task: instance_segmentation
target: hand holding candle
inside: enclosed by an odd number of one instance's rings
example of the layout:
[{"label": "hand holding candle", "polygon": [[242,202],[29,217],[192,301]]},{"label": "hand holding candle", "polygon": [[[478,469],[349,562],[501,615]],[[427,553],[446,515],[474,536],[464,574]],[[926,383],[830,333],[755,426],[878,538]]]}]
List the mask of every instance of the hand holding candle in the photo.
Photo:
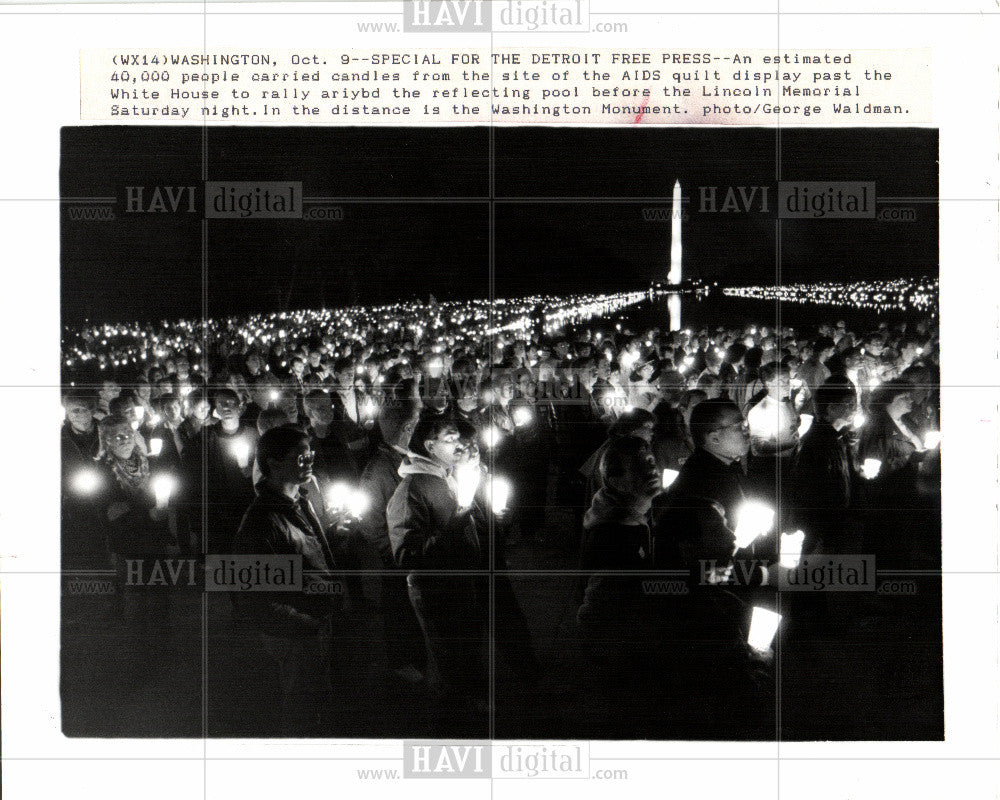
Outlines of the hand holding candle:
[{"label": "hand holding candle", "polygon": [[490,484],[491,492],[491,505],[493,513],[498,516],[502,515],[506,509],[511,491],[510,483],[504,478],[491,476]]},{"label": "hand holding candle", "polygon": [[502,431],[495,425],[491,425],[483,430],[481,437],[486,448],[491,449],[495,448],[498,445],[502,438]]},{"label": "hand holding candle", "polygon": [[811,427],[814,417],[810,414],[800,414],[800,423],[798,429],[798,433],[799,437],[803,437]]},{"label": "hand holding candle", "polygon": [[339,514],[346,514],[359,519],[369,510],[371,503],[369,496],[359,489],[352,487],[345,482],[336,482],[330,486],[326,494],[326,503],[329,510]]},{"label": "hand holding candle", "polygon": [[160,474],[153,477],[151,481],[151,485],[155,497],[157,509],[165,509],[176,486],[176,480],[171,474]]},{"label": "hand holding candle", "polygon": [[741,549],[750,545],[760,536],[769,532],[774,522],[775,511],[765,504],[754,501],[746,501],[739,510],[735,533],[736,543],[736,549]]},{"label": "hand holding candle", "polygon": [[478,464],[471,462],[459,464],[455,469],[454,476],[457,486],[457,498],[459,507],[464,509],[472,505],[481,480],[482,473]]},{"label": "hand holding candle", "polygon": [[754,607],[747,642],[750,647],[760,652],[766,652],[770,650],[780,622],[783,616],[762,607]]},{"label": "hand holding candle", "polygon": [[250,445],[245,439],[239,438],[232,441],[230,446],[232,454],[236,460],[238,465],[241,469],[245,469],[249,465],[250,453]]},{"label": "hand holding candle", "polygon": [[532,423],[533,417],[532,411],[524,406],[518,406],[513,411],[512,418],[516,427],[524,427]]},{"label": "hand holding candle", "polygon": [[804,540],[804,532],[799,529],[791,533],[784,533],[781,535],[780,550],[780,562],[781,566],[790,569],[797,568],[800,562]]},{"label": "hand holding candle", "polygon": [[880,472],[882,464],[881,459],[869,458],[865,458],[861,468],[861,473],[864,478],[868,480],[872,480],[876,478]]},{"label": "hand holding candle", "polygon": [[72,478],[71,485],[74,492],[81,495],[90,495],[97,491],[101,483],[101,479],[97,470],[93,468],[83,468],[76,473]]}]

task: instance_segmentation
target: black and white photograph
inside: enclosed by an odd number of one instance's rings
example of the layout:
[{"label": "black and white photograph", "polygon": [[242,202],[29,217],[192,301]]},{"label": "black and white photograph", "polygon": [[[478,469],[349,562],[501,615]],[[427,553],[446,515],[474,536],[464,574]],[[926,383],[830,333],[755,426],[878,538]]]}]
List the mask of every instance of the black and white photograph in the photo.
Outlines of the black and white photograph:
[{"label": "black and white photograph", "polygon": [[63,126],[59,142],[61,474],[60,689],[62,734],[71,738],[606,740],[851,742],[944,740],[941,481],[939,286],[939,131],[928,127],[239,127]]}]

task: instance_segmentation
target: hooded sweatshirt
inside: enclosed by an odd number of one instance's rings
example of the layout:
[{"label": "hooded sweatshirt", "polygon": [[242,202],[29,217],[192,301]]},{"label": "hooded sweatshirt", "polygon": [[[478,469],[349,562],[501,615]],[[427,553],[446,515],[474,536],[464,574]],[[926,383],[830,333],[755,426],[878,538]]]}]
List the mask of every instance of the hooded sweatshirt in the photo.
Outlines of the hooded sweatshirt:
[{"label": "hooded sweatshirt", "polygon": [[394,559],[399,566],[412,571],[429,570],[468,570],[480,568],[481,546],[470,508],[459,508],[455,481],[440,464],[422,456],[412,454],[398,467],[402,481],[387,504],[386,515]]}]

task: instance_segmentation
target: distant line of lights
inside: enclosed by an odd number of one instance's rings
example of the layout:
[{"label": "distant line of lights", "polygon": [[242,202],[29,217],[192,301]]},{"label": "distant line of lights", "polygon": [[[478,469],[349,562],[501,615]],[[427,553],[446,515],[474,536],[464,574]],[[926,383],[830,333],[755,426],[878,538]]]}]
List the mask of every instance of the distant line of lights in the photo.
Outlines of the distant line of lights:
[{"label": "distant line of lights", "polygon": [[542,323],[547,334],[598,317],[607,316],[648,299],[648,291],[605,294],[552,295],[423,303],[403,302],[373,307],[355,306],[338,309],[304,310],[255,315],[245,318],[165,321],[160,323],[102,324],[81,329],[65,328],[62,357],[67,368],[93,361],[101,369],[128,367],[183,354],[202,355],[201,340],[225,338],[252,347],[288,344],[317,333],[335,338],[339,345],[365,344],[375,330],[389,334],[392,340],[431,344],[437,352],[456,345],[480,343],[484,338],[504,333],[526,340],[536,325]]},{"label": "distant line of lights", "polygon": [[938,278],[923,277],[915,279],[899,279],[884,281],[860,281],[849,283],[831,282],[774,286],[727,287],[722,290],[724,295],[744,299],[766,300],[805,304],[840,306],[874,311],[880,313],[895,311],[916,311],[936,316],[939,287]]}]

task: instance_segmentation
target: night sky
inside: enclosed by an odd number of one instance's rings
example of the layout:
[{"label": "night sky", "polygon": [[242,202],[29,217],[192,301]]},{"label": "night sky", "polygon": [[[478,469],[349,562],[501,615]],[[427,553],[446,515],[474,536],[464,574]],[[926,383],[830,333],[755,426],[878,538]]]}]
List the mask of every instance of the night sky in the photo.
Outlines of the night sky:
[{"label": "night sky", "polygon": [[[354,128],[215,128],[145,127],[64,128],[62,132],[61,188],[63,197],[116,197],[115,220],[76,222],[62,209],[62,304],[64,323],[245,314],[297,308],[390,302],[434,293],[438,299],[488,296],[490,272],[490,136],[487,128],[390,129]],[[665,275],[670,251],[670,223],[644,221],[642,208],[669,208],[674,180],[680,178],[688,205],[683,237],[685,275],[736,285],[774,282],[776,266],[776,155],[781,152],[781,179],[800,181],[874,181],[878,197],[935,198],[938,191],[938,131],[922,129],[781,129],[765,129],[641,127],[636,129],[496,128],[493,145],[495,291],[498,296],[642,288]],[[937,274],[938,264],[938,205],[910,202],[917,221],[835,220],[782,220],[780,265],[783,283]],[[344,220],[207,220],[206,280],[202,271],[203,154],[209,181],[301,181],[305,197],[337,198]],[[125,213],[126,186],[183,186],[196,185],[197,210],[150,214]],[[769,212],[704,213],[699,206],[700,186],[717,186],[720,203],[728,187],[770,186]]]}]

